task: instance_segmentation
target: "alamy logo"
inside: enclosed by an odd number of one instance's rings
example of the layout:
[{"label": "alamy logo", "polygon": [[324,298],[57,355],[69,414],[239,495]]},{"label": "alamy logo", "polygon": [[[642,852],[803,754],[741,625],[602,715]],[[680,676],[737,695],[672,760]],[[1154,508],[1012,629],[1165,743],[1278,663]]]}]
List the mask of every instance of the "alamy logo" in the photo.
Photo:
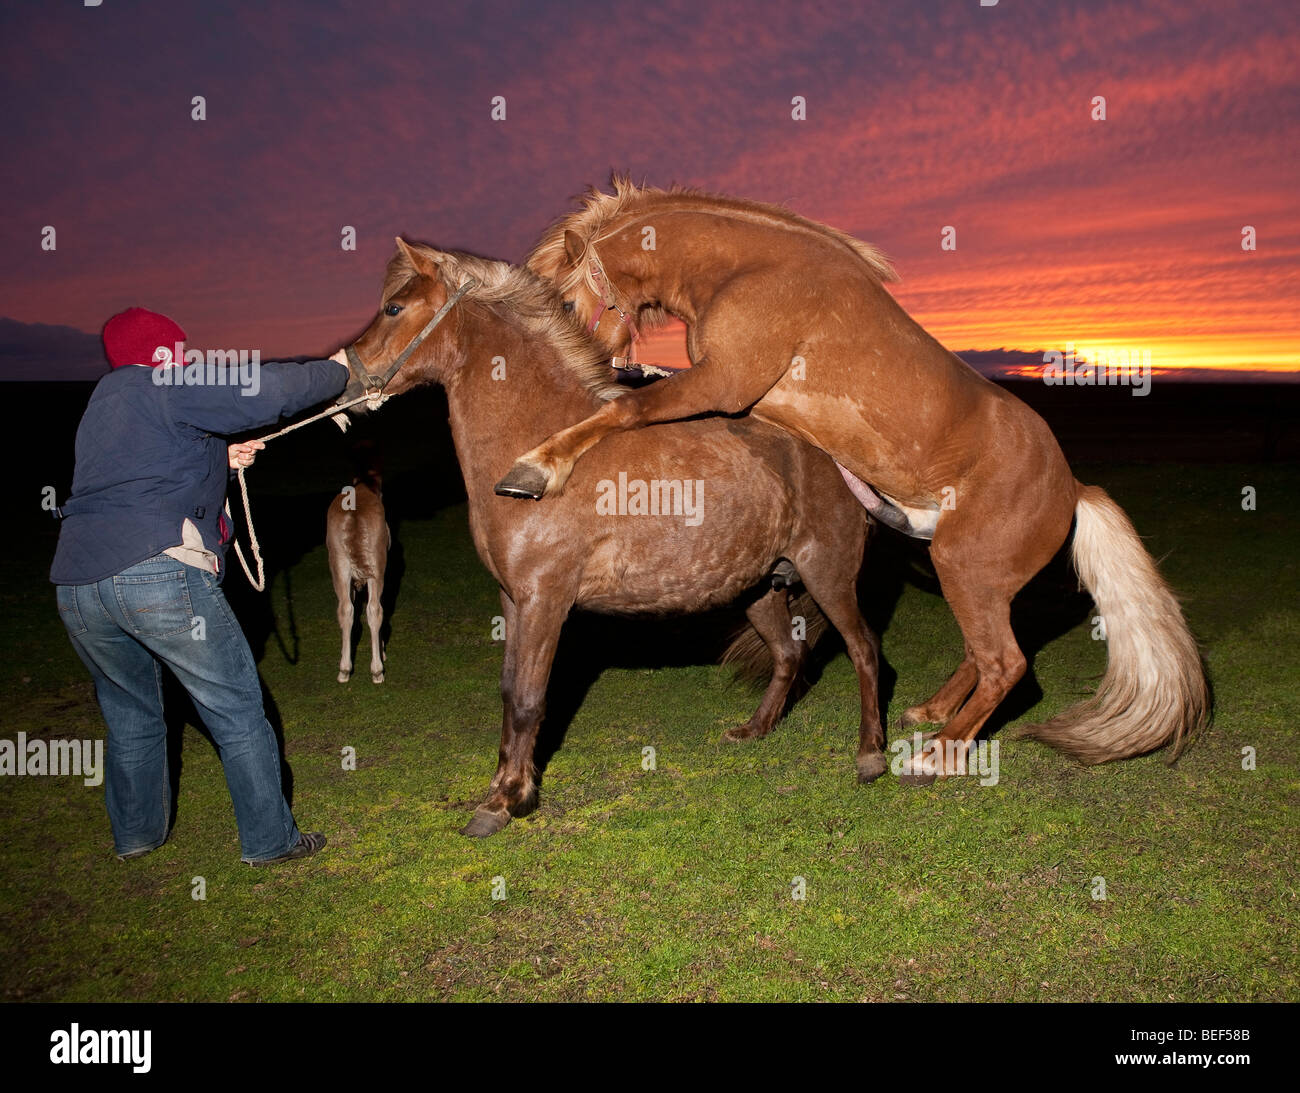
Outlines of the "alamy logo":
[{"label": "alamy logo", "polygon": [[69,1030],[55,1030],[50,1037],[51,1047],[49,1057],[53,1064],[130,1064],[134,1073],[148,1073],[151,1068],[151,1030],[82,1030],[77,1023],[72,1023]]},{"label": "alamy logo", "polygon": [[981,786],[997,786],[1000,776],[1000,746],[997,740],[982,740],[970,745],[961,740],[937,738],[926,740],[918,731],[909,738],[900,738],[889,746],[895,757],[891,760],[891,770],[896,776],[908,771],[915,774],[930,774],[950,776],[975,776]]},{"label": "alamy logo", "polygon": [[683,516],[685,526],[694,527],[702,524],[704,482],[700,480],[651,480],[629,479],[626,472],[619,472],[618,480],[602,479],[597,484],[596,514],[606,516]]},{"label": "alamy logo", "polygon": [[1116,348],[1076,349],[1073,343],[1067,343],[1065,353],[1054,350],[1044,352],[1042,378],[1047,386],[1102,386],[1125,385],[1133,387],[1132,394],[1140,397],[1151,393],[1151,351],[1145,350]]},{"label": "alamy logo", "polygon": [[182,343],[176,343],[175,347],[159,346],[155,349],[153,381],[156,386],[238,386],[243,396],[256,396],[260,390],[260,349],[236,350],[210,349],[205,352],[197,349],[185,350]]},{"label": "alamy logo", "polygon": [[103,780],[104,740],[47,740],[40,738],[28,740],[25,732],[19,732],[16,740],[0,739],[0,775],[23,776],[41,775],[62,776],[70,775],[83,777],[85,786],[99,786]]}]

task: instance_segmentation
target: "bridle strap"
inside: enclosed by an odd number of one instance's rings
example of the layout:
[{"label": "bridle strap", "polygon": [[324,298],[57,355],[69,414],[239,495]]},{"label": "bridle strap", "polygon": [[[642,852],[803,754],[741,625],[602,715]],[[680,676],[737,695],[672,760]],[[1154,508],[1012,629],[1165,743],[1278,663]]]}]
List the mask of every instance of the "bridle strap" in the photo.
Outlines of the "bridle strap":
[{"label": "bridle strap", "polygon": [[479,284],[476,278],[470,277],[451,294],[446,301],[392,362],[386,372],[381,377],[370,373],[355,351],[355,343],[345,346],[345,354],[354,373],[364,386],[370,388],[372,393],[381,392],[416,350],[464,295]]},{"label": "bridle strap", "polygon": [[634,344],[639,338],[639,332],[631,315],[618,306],[611,284],[602,264],[593,252],[590,259],[589,271],[593,282],[602,296],[602,305],[595,313],[588,329],[593,332],[597,327],[606,309],[611,309],[617,312],[621,319],[628,328],[631,340]]},{"label": "bridle strap", "polygon": [[587,329],[592,332],[596,330],[605,311],[611,309],[618,313],[622,321],[628,328],[630,339],[627,357],[611,356],[611,366],[616,369],[626,371],[640,370],[643,375],[670,376],[670,371],[635,361],[636,344],[640,337],[639,331],[631,315],[618,306],[611,283],[597,255],[591,250],[589,262],[589,277],[602,298],[602,304],[596,311]]}]

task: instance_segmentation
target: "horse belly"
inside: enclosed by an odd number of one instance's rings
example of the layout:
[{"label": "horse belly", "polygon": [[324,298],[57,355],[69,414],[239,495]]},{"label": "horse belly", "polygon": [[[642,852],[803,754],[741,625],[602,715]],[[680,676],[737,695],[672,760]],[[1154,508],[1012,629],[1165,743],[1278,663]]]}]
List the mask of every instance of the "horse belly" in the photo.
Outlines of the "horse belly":
[{"label": "horse belly", "polygon": [[643,533],[610,536],[594,547],[586,562],[576,605],[591,610],[618,613],[686,614],[726,605],[767,575],[780,552],[758,528],[731,525],[719,533],[658,535],[652,526]]}]

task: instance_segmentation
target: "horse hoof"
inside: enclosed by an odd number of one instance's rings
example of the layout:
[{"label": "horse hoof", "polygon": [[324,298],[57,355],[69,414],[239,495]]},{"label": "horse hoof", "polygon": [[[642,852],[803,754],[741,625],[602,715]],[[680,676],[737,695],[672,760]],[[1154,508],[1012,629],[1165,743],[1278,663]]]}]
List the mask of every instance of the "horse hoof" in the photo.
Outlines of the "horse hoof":
[{"label": "horse hoof", "polygon": [[936,773],[920,773],[909,771],[905,771],[898,776],[899,784],[904,785],[922,787],[930,785],[936,781],[937,777]]},{"label": "horse hoof", "polygon": [[773,568],[770,575],[771,587],[775,590],[792,587],[801,582],[801,578],[793,564],[788,560],[782,557]]},{"label": "horse hoof", "polygon": [[508,811],[495,812],[479,806],[471,819],[459,832],[463,835],[479,838],[485,838],[500,832],[509,822],[511,818]]},{"label": "horse hoof", "polygon": [[494,491],[497,495],[515,498],[539,500],[544,496],[549,480],[547,474],[539,468],[528,464],[516,464],[504,478],[495,485]]},{"label": "horse hoof", "polygon": [[382,684],[384,681],[384,671],[372,672],[372,682],[375,684]]},{"label": "horse hoof", "polygon": [[932,724],[936,722],[929,721],[917,708],[909,708],[902,713],[899,722],[900,730],[907,730],[912,729],[919,725]]},{"label": "horse hoof", "polygon": [[858,756],[856,763],[857,776],[859,784],[866,784],[872,782],[881,776],[887,768],[886,758],[882,751]]},{"label": "horse hoof", "polygon": [[345,683],[349,682],[351,673],[348,671],[343,671],[341,670],[337,677],[338,683]]},{"label": "horse hoof", "polygon": [[722,740],[726,742],[738,742],[760,738],[766,734],[755,729],[748,724],[727,729],[722,736]]}]

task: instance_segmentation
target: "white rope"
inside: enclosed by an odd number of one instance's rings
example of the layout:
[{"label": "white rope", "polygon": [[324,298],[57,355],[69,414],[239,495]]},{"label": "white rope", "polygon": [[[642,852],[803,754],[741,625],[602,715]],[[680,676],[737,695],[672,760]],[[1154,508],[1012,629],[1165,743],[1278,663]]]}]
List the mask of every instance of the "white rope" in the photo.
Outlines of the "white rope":
[{"label": "white rope", "polygon": [[[255,531],[245,476],[245,468],[241,466],[237,470],[251,549],[257,570],[257,578],[254,577],[237,538],[234,542],[235,551],[247,578],[256,591],[261,592],[265,589],[264,561],[260,551],[260,544]],[[268,435],[255,439],[265,443],[326,417],[333,417],[345,410],[363,401],[370,401],[374,409],[389,397],[372,393],[363,395],[344,404],[336,405]]]}]

